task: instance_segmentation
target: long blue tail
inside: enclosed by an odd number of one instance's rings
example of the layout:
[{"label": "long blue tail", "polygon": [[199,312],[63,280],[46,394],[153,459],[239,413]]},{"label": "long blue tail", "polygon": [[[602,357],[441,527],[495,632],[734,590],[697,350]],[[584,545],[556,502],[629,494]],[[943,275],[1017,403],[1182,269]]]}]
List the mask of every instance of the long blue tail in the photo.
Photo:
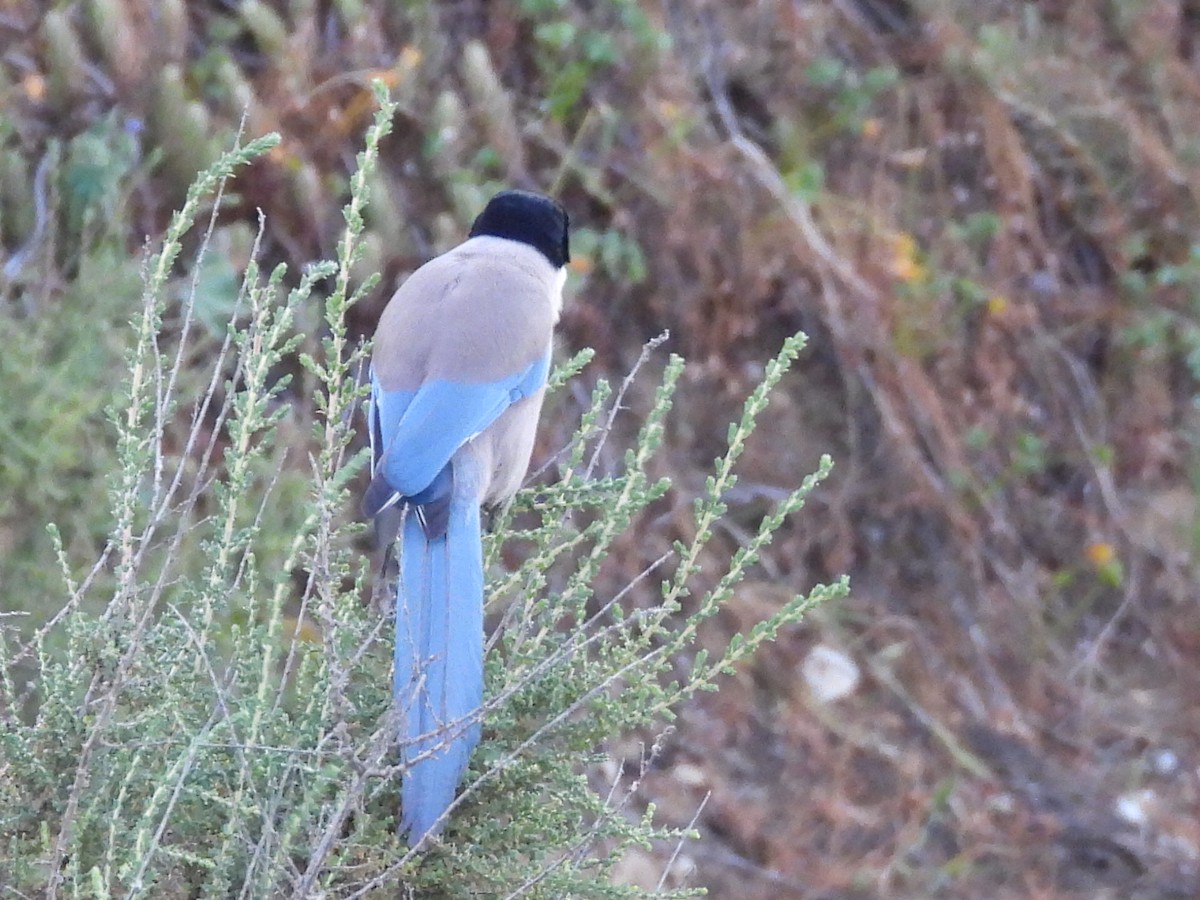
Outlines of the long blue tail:
[{"label": "long blue tail", "polygon": [[405,763],[429,752],[429,756],[412,764],[403,775],[401,829],[414,845],[430,831],[441,831],[440,819],[452,800],[481,732],[477,713],[483,698],[483,582],[477,462],[468,449],[452,459],[453,481],[446,532],[430,538],[418,516],[410,508],[404,522],[396,622],[394,695],[403,717],[401,748]]}]

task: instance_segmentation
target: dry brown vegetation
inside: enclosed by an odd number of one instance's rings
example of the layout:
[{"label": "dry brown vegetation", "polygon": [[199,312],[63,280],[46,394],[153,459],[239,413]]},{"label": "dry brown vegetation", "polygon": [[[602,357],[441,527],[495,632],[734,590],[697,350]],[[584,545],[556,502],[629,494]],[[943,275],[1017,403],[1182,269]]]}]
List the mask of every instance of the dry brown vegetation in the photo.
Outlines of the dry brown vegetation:
[{"label": "dry brown vegetation", "polygon": [[[622,374],[659,331],[691,362],[670,433],[669,471],[679,496],[622,546],[603,577],[619,586],[688,532],[690,501],[760,365],[796,329],[813,340],[745,457],[734,521],[753,531],[772,493],[791,486],[828,450],[839,465],[800,525],[787,532],[718,627],[745,630],[793,592],[849,572],[853,598],[820,611],[685,710],[643,789],[665,821],[700,828],[670,872],[721,897],[1194,897],[1200,895],[1200,607],[1195,586],[1200,468],[1200,5],[1188,0],[1000,3],[968,0],[650,1],[461,0],[408,3],[110,0],[50,4],[15,0],[0,10],[0,212],[4,253],[25,263],[5,269],[4,315],[53,317],[81,266],[71,247],[36,241],[39,204],[68,217],[70,192],[36,175],[55,145],[96,127],[110,112],[145,124],[121,219],[129,255],[162,227],[190,179],[236,131],[282,133],[283,144],[245,176],[217,234],[237,262],[258,208],[267,214],[263,255],[299,267],[333,251],[352,158],[373,107],[369,79],[387,79],[403,108],[375,185],[364,271],[382,270],[386,286],[456,240],[486,194],[500,183],[554,190],[573,213],[578,257],[562,346],[597,348],[600,369]],[[864,674],[852,696],[826,705],[812,700],[799,665],[818,644],[847,653]],[[565,398],[549,411],[539,453],[565,444],[579,399]],[[672,849],[624,863],[622,876],[654,887]],[[359,330],[368,335],[385,296],[357,308]],[[613,743],[612,758],[638,757],[637,742]],[[3,546],[19,548],[10,509]],[[19,307],[14,284],[37,302]]]}]

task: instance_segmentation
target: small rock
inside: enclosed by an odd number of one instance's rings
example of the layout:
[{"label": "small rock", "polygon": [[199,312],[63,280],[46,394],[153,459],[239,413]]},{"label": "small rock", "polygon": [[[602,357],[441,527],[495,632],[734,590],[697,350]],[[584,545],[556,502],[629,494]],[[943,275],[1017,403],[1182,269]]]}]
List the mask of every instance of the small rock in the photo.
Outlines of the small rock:
[{"label": "small rock", "polygon": [[819,644],[810,651],[801,665],[801,673],[814,698],[821,703],[829,703],[845,698],[855,691],[861,679],[860,669],[848,654],[824,644]]}]

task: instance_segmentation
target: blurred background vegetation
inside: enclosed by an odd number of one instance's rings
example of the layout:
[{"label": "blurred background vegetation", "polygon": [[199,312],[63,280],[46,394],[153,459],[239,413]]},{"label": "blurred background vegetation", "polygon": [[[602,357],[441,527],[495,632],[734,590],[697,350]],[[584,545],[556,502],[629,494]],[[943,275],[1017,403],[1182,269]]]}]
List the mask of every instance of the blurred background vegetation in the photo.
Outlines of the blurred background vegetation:
[{"label": "blurred background vegetation", "polygon": [[[560,334],[563,352],[594,346],[602,371],[627,372],[647,339],[669,328],[670,347],[689,358],[662,465],[678,494],[621,543],[600,576],[610,595],[687,534],[690,505],[764,361],[800,327],[813,341],[748,449],[723,550],[727,557],[752,534],[766,507],[832,451],[839,467],[710,631],[714,647],[769,615],[796,592],[849,571],[854,596],[819,610],[684,710],[642,790],[664,823],[701,830],[670,867],[673,881],[707,886],[714,897],[1197,897],[1200,888],[1200,620],[1195,553],[1200,536],[1200,4],[1190,0],[763,0],[591,0],[377,0],[9,0],[0,16],[0,610],[44,622],[61,590],[45,521],[58,521],[72,562],[90,566],[104,541],[112,439],[103,416],[121,379],[146,237],[160,235],[195,174],[241,133],[280,132],[283,141],[226,195],[209,256],[174,273],[181,297],[193,283],[212,351],[221,344],[263,212],[262,258],[298,273],[313,259],[333,257],[354,156],[374,108],[370,79],[385,79],[402,108],[374,178],[361,275],[384,273],[377,295],[353,309],[358,334],[368,335],[395,281],[457,240],[489,194],[504,184],[554,191],[572,211],[576,259]],[[304,370],[296,364],[283,431],[299,467],[312,439]],[[565,445],[586,392],[547,409],[538,458]],[[652,889],[668,861],[649,852],[623,860],[616,877]],[[636,740],[605,748],[615,765],[640,754]],[[301,324],[311,348],[323,337],[317,319]],[[270,523],[285,545],[288,522]]]}]

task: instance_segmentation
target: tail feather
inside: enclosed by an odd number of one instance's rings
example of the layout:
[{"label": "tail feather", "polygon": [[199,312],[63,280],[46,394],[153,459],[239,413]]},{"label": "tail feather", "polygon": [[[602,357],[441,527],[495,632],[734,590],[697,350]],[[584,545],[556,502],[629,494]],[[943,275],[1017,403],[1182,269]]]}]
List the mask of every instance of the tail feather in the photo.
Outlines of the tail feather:
[{"label": "tail feather", "polygon": [[428,752],[429,756],[412,764],[403,776],[401,829],[414,843],[442,826],[439,820],[452,801],[481,731],[477,715],[483,696],[483,586],[478,479],[474,457],[461,451],[453,460],[453,485],[445,534],[431,538],[417,515],[407,514],[404,521],[400,581],[397,602],[394,693],[403,715],[401,752],[406,762]]}]

